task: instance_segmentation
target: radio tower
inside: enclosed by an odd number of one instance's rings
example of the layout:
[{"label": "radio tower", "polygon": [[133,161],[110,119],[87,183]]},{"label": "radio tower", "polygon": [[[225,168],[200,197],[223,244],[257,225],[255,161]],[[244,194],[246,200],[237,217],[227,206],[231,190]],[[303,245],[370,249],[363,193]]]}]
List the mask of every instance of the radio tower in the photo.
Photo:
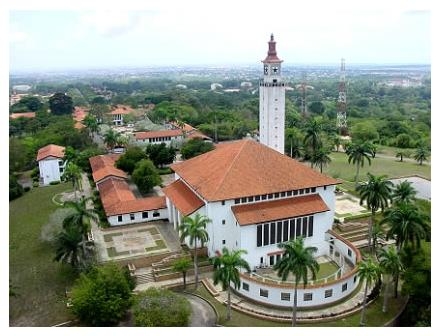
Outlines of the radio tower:
[{"label": "radio tower", "polygon": [[346,95],[345,72],[345,60],[343,57],[341,60],[340,77],[339,90],[339,94],[337,106],[338,109],[337,114],[337,126],[341,135],[347,135],[347,129],[346,106]]}]

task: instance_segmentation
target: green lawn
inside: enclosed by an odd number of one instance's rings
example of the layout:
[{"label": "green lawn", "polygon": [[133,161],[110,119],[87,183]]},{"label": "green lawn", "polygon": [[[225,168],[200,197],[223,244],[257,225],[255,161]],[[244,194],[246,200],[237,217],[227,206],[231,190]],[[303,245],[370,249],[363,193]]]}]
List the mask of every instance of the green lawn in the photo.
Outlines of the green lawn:
[{"label": "green lawn", "polygon": [[74,276],[68,267],[53,261],[54,253],[53,248],[47,243],[40,239],[41,229],[47,221],[50,215],[57,207],[52,201],[52,197],[58,193],[71,189],[70,183],[38,188],[34,188],[23,196],[9,203],[9,275],[10,281],[17,296],[10,298],[9,306],[10,326],[49,326],[70,320],[72,316],[65,304],[65,288],[71,286]]}]

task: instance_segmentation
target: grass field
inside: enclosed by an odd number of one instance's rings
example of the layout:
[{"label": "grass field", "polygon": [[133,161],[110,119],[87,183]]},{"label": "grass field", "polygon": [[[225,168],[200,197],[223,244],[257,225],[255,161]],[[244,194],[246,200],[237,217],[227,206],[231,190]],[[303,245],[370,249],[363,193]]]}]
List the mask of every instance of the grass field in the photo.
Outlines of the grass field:
[{"label": "grass field", "polygon": [[70,183],[33,189],[21,197],[9,203],[9,280],[18,296],[10,297],[9,303],[10,326],[49,326],[70,320],[72,316],[66,307],[65,300],[65,289],[71,285],[75,276],[68,267],[53,261],[54,251],[50,244],[40,239],[41,229],[47,221],[51,213],[58,208],[52,201],[52,197],[58,193],[71,189]]}]

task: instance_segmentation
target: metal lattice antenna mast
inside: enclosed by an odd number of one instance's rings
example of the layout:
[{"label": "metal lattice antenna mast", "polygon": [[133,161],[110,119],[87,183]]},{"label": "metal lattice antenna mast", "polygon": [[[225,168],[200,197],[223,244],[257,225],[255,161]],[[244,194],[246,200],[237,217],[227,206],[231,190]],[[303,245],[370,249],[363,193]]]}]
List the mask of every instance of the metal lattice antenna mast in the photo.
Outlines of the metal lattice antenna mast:
[{"label": "metal lattice antenna mast", "polygon": [[303,76],[303,80],[301,86],[302,93],[301,106],[301,111],[302,117],[307,117],[308,115],[307,111],[306,92],[307,88],[306,77],[306,73],[304,73]]},{"label": "metal lattice antenna mast", "polygon": [[339,91],[339,95],[337,105],[337,126],[341,135],[347,135],[347,127],[346,104],[346,95],[345,72],[345,60],[343,57],[341,60],[340,76]]}]

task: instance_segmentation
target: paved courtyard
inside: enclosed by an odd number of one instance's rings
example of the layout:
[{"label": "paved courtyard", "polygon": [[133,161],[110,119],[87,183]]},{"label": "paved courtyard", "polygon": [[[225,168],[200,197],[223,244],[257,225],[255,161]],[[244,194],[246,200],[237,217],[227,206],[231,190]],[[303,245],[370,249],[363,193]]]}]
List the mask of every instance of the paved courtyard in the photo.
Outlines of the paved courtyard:
[{"label": "paved courtyard", "polygon": [[408,177],[395,179],[391,179],[392,182],[396,185],[406,180],[412,183],[412,185],[417,191],[417,197],[422,199],[431,200],[431,181],[428,180],[417,176],[411,176],[413,177]]}]

